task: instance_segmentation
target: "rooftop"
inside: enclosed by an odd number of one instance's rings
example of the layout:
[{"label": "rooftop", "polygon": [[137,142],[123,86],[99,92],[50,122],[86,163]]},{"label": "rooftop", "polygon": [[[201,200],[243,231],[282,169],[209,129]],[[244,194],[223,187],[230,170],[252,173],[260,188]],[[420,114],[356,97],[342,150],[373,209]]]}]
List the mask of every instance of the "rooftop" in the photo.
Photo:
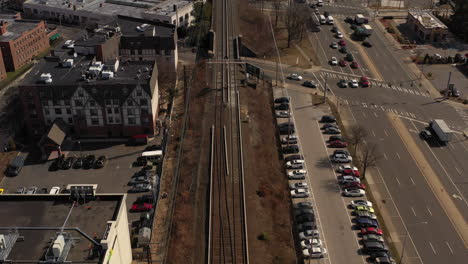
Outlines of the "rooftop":
[{"label": "rooftop", "polygon": [[0,42],[13,40],[19,37],[20,36],[25,32],[29,31],[33,29],[38,25],[40,21],[32,20],[22,20],[8,19],[2,19],[3,23],[8,23],[7,28],[7,32],[0,36]]},{"label": "rooftop", "polygon": [[426,12],[420,11],[422,12],[410,12],[411,16],[412,16],[416,19],[426,28],[446,28],[448,27],[432,14],[430,12]]},{"label": "rooftop", "polygon": [[154,36],[165,37],[173,37],[175,30],[175,25],[170,24],[135,18],[124,16],[117,16],[117,22],[123,35],[131,37],[136,36],[149,36],[149,35],[153,36],[151,31],[152,31],[154,27]]},{"label": "rooftop", "polygon": [[[81,204],[77,204],[73,207],[68,195],[2,195],[0,198],[0,215],[5,216],[0,218],[0,227],[17,227],[20,236],[25,238],[17,241],[14,245],[7,259],[17,261],[27,261],[31,263],[36,263],[41,260],[58,232],[61,231],[56,227],[62,227],[69,213],[71,213],[65,225],[66,232],[79,239],[71,249],[66,260],[77,262],[84,262],[89,259],[91,242],[86,238],[85,234],[92,238],[102,238],[106,230],[107,222],[115,220],[124,197],[123,195],[98,195],[96,200]],[[0,234],[8,234],[9,230],[4,229],[0,229]],[[97,261],[100,258],[95,258],[91,260]],[[32,231],[32,227],[37,228]]]},{"label": "rooftop", "polygon": [[[154,62],[146,61],[130,61],[122,63],[118,66],[118,70],[114,74],[113,78],[105,78],[100,74],[93,76],[91,66],[97,63],[92,57],[73,54],[73,50],[63,49],[56,49],[53,56],[48,56],[39,62],[30,73],[26,75],[21,84],[26,85],[60,86],[71,85],[76,86],[81,84],[82,86],[91,85],[100,85],[102,86],[114,84],[148,84],[151,78]],[[44,80],[40,80],[43,74],[51,74],[51,84],[44,84]],[[63,66],[66,60],[73,60],[73,64],[72,68]],[[104,64],[102,67],[103,71],[107,70],[111,71],[111,64]]]}]

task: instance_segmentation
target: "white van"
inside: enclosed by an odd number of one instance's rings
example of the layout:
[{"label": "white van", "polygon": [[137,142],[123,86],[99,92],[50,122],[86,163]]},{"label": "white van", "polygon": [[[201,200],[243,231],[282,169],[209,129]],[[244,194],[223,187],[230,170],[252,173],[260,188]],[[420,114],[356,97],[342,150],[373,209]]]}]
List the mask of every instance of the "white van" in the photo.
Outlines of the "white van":
[{"label": "white van", "polygon": [[161,159],[163,154],[162,150],[156,150],[154,151],[147,151],[142,153],[141,156],[143,158],[147,160],[148,161],[157,161]]},{"label": "white van", "polygon": [[324,15],[321,15],[319,16],[320,24],[324,25],[322,24],[326,24],[327,21]]},{"label": "white van", "polygon": [[334,20],[332,16],[328,16],[327,19],[327,24],[332,25],[334,24]]}]

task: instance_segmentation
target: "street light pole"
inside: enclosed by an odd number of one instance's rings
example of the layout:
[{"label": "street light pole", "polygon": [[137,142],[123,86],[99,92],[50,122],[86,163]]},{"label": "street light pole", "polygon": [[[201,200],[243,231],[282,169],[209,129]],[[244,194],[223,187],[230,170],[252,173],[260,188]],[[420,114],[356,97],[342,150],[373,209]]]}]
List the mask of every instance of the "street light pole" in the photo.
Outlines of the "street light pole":
[{"label": "street light pole", "polygon": [[[406,241],[409,233],[408,226],[407,224],[406,226],[406,230],[404,239],[402,247],[402,251],[400,260],[398,264],[401,264],[403,261],[406,245]],[[415,224],[410,224],[410,225],[427,224],[429,223],[426,221],[422,221],[424,222],[413,223]]]}]

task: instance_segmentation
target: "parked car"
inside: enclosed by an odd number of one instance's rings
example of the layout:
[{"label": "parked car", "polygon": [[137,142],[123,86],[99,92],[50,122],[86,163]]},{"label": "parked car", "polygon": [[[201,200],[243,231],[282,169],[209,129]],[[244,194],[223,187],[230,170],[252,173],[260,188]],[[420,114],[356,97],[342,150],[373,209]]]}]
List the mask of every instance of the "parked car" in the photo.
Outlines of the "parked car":
[{"label": "parked car", "polygon": [[360,199],[351,201],[350,206],[352,208],[356,208],[358,206],[367,206],[371,207],[373,206],[372,202],[365,200],[358,200]]},{"label": "parked car", "polygon": [[289,135],[287,136],[282,138],[281,141],[282,144],[297,144],[298,140],[298,137],[294,135]]},{"label": "parked car", "polygon": [[153,144],[155,145],[150,145],[145,148],[145,151],[151,151],[162,150],[162,146],[160,145]]},{"label": "parked car", "polygon": [[347,66],[347,62],[343,59],[342,58],[339,62],[339,64],[342,68],[343,67]]},{"label": "parked car", "polygon": [[276,117],[279,118],[288,118],[290,115],[291,114],[287,111],[276,111]]},{"label": "parked car", "polygon": [[306,174],[307,174],[306,170],[300,169],[298,170],[292,170],[287,173],[289,178],[290,179],[304,179]]},{"label": "parked car", "polygon": [[276,98],[274,101],[275,103],[280,104],[289,103],[290,101],[289,97],[278,97],[280,98]]},{"label": "parked car", "polygon": [[280,135],[290,135],[294,133],[295,131],[294,127],[279,127],[279,131]]},{"label": "parked car", "polygon": [[346,176],[342,176],[338,177],[338,180],[340,184],[344,184],[350,182],[356,182],[360,183],[360,179],[356,177],[348,175],[344,175]]},{"label": "parked car", "polygon": [[73,165],[74,170],[75,169],[79,169],[82,168],[83,164],[83,158],[81,157],[77,157]]},{"label": "parked car", "polygon": [[338,30],[339,29],[335,26],[334,25],[331,29],[331,32],[336,33]]},{"label": "parked car", "polygon": [[341,49],[340,47],[339,52],[343,53],[344,54],[348,53],[348,51],[346,46],[341,46]]},{"label": "parked car", "polygon": [[305,81],[302,85],[309,88],[317,88],[317,84],[315,82],[311,81]]},{"label": "parked car", "polygon": [[290,194],[292,198],[305,198],[309,197],[310,194],[308,190],[306,189],[295,189],[290,191]]},{"label": "parked car", "polygon": [[289,185],[291,189],[307,189],[308,187],[307,183],[305,182],[299,182],[295,183],[292,183]]},{"label": "parked car", "polygon": [[355,173],[356,171],[358,175],[358,168],[354,166],[348,165],[342,165],[338,167],[337,171],[343,174],[343,175],[347,175],[356,176]]},{"label": "parked car", "polygon": [[428,130],[422,130],[420,133],[421,137],[426,140],[430,139],[432,137],[432,133]]},{"label": "parked car", "polygon": [[376,227],[364,227],[366,228],[361,228],[360,232],[362,235],[373,234],[379,235],[381,236],[383,235],[383,231],[380,229]]},{"label": "parked car", "polygon": [[152,195],[143,195],[139,197],[138,197],[136,201],[135,200],[135,204],[139,204],[144,203],[154,204],[155,203],[154,196]]},{"label": "parked car", "polygon": [[354,61],[354,57],[351,53],[347,53],[345,57],[346,60],[350,62]]},{"label": "parked car", "polygon": [[359,86],[359,82],[358,84],[357,80],[354,79],[350,81],[350,87],[353,88],[358,88]]},{"label": "parked car", "polygon": [[130,185],[143,184],[152,184],[154,182],[154,178],[145,176],[139,176],[137,177],[132,177],[130,181],[128,183],[129,187]]},{"label": "parked car", "polygon": [[382,242],[382,243],[384,242],[384,238],[381,236],[373,234],[368,234],[370,235],[364,235],[362,238],[363,242],[372,242],[370,241]]},{"label": "parked car", "polygon": [[304,160],[304,157],[301,155],[290,155],[284,158],[284,159],[286,162],[296,160]]},{"label": "parked car", "polygon": [[346,46],[346,42],[343,40],[341,40],[337,43],[341,46]]},{"label": "parked car", "polygon": [[299,224],[297,226],[299,232],[305,232],[307,230],[316,230],[317,228],[317,226],[315,222],[307,222]]},{"label": "parked car", "polygon": [[356,212],[355,214],[356,218],[367,218],[375,220],[377,220],[377,216],[375,214],[367,212]]},{"label": "parked car", "polygon": [[362,87],[369,87],[370,85],[370,83],[368,77],[364,76],[363,75],[360,79],[360,83]]},{"label": "parked car", "polygon": [[336,38],[341,39],[343,38],[343,34],[339,31],[338,30],[335,36]]},{"label": "parked car", "polygon": [[24,166],[25,158],[21,156],[17,156],[7,165],[6,175],[11,176],[16,176],[19,174],[23,167]]},{"label": "parked car", "polygon": [[323,125],[322,128],[322,129],[326,129],[332,127],[337,128],[338,130],[338,127],[339,129],[338,124],[334,123],[327,123]]},{"label": "parked car", "polygon": [[288,103],[283,103],[275,106],[275,110],[289,110],[290,107]]},{"label": "parked car", "polygon": [[338,63],[338,61],[336,57],[331,57],[330,61],[330,65],[337,65]]},{"label": "parked car", "polygon": [[309,248],[303,249],[302,253],[304,258],[309,259],[309,258],[313,259],[318,258],[322,258],[326,256],[327,255],[327,251],[325,248],[321,247],[311,247],[313,248]]},{"label": "parked car", "polygon": [[378,222],[375,220],[370,219],[366,218],[356,218],[355,221],[356,225],[361,228],[367,228],[369,227],[378,228]]},{"label": "parked car", "polygon": [[375,209],[374,211],[373,207],[362,205],[358,206],[357,205],[354,209],[354,212],[362,211],[363,212],[375,213]]},{"label": "parked car", "polygon": [[330,45],[331,48],[333,49],[337,49],[338,48],[338,44],[336,42],[332,42]]},{"label": "parked car", "polygon": [[27,190],[26,187],[20,187],[16,189],[15,194],[26,194]]},{"label": "parked car", "polygon": [[369,48],[373,46],[372,45],[370,42],[366,41],[362,42],[362,45]]},{"label": "parked car", "polygon": [[353,61],[350,65],[350,67],[354,69],[358,69],[360,67],[358,63],[355,61]]},{"label": "parked car", "polygon": [[97,160],[95,161],[94,166],[95,169],[103,168],[104,167],[107,160],[106,156],[99,156]]},{"label": "parked car", "polygon": [[351,161],[353,160],[348,158],[350,157],[343,154],[335,154],[337,155],[333,155],[331,159],[333,161],[331,162],[340,163],[346,163],[353,162]]},{"label": "parked car", "polygon": [[[328,142],[339,140],[341,141],[345,141],[345,139],[341,136],[333,135],[335,136],[330,136],[328,140]],[[336,150],[335,149],[334,154],[338,151],[345,151],[343,150]]]},{"label": "parked car", "polygon": [[[333,155],[339,154],[343,154],[349,156],[350,156],[350,154],[347,150],[343,149],[344,150],[334,150]],[[343,138],[339,136],[331,136],[330,139],[333,138],[337,138],[333,140],[329,140],[329,142],[334,141],[341,141],[345,142],[344,138]],[[346,166],[348,165],[343,165]]]},{"label": "parked car", "polygon": [[299,75],[295,73],[293,73],[289,75],[288,78],[289,79],[297,81],[301,81],[303,79],[302,76]]},{"label": "parked car", "polygon": [[[305,215],[315,215],[314,211],[312,210],[314,209],[300,208],[299,209],[295,209],[294,212],[294,217],[299,217]],[[311,221],[315,221],[313,220],[308,220]]]},{"label": "parked car", "polygon": [[286,162],[286,165],[287,169],[303,169],[304,167],[305,161],[303,160],[294,160]]},{"label": "parked car", "polygon": [[313,206],[311,202],[300,202],[293,205],[294,210],[295,209],[313,209]]},{"label": "parked car", "polygon": [[327,134],[340,134],[341,132],[341,130],[336,128],[328,128],[324,130],[324,133]]},{"label": "parked car", "polygon": [[324,115],[323,117],[322,115],[320,122],[325,123],[334,123],[336,122],[336,118],[333,116],[328,115]]},{"label": "parked car", "polygon": [[366,186],[364,184],[356,182],[347,182],[349,183],[344,183],[341,187],[344,189],[352,190],[357,189],[362,189],[362,190],[366,189]]},{"label": "parked car", "polygon": [[60,187],[56,186],[55,186],[53,187],[52,187],[49,193],[50,194],[55,194],[53,195],[58,194],[60,193]]},{"label": "parked car", "polygon": [[133,186],[128,192],[132,193],[141,192],[145,192],[150,191],[152,190],[152,186],[149,184],[144,184],[140,183]]},{"label": "parked car", "polygon": [[314,239],[307,239],[301,240],[300,244],[302,248],[312,248],[314,246],[321,246],[322,244],[321,240],[317,238],[312,238]]},{"label": "parked car", "polygon": [[342,195],[348,197],[361,197],[365,195],[365,191],[361,189],[345,189],[342,191]]},{"label": "parked car", "polygon": [[36,187],[31,187],[27,190],[26,194],[36,194],[38,188]]},{"label": "parked car", "polygon": [[133,204],[130,210],[132,212],[145,212],[149,211],[153,208],[153,204],[147,203],[142,203],[138,204],[136,203],[134,204]]},{"label": "parked car", "polygon": [[349,145],[345,142],[339,141],[333,141],[329,143],[329,147],[338,148],[345,148]]},{"label": "parked car", "polygon": [[91,169],[94,165],[96,159],[94,155],[88,155],[83,161],[83,169]]},{"label": "parked car", "polygon": [[363,250],[365,253],[376,252],[376,251],[383,252],[388,252],[389,250],[387,246],[384,243],[380,242],[364,242],[363,245]]},{"label": "parked car", "polygon": [[311,222],[315,222],[315,215],[313,214],[303,214],[296,217],[296,222],[299,223]]},{"label": "parked car", "polygon": [[347,83],[346,80],[342,79],[340,79],[340,81],[338,83],[338,87],[342,88],[346,88],[347,87]]},{"label": "parked car", "polygon": [[299,235],[299,239],[303,240],[304,239],[308,239],[319,238],[319,231],[317,230],[307,230],[303,232],[300,232]]},{"label": "parked car", "polygon": [[75,158],[73,157],[69,157],[67,158],[62,162],[61,167],[62,170],[66,170],[71,168],[74,162]]}]

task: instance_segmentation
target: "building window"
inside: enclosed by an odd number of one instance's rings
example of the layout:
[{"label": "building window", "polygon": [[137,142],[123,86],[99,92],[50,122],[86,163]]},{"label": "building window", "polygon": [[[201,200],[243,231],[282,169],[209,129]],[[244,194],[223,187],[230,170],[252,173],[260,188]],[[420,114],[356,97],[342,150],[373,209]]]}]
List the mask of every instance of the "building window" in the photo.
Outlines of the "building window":
[{"label": "building window", "polygon": [[68,118],[68,123],[71,124],[73,123],[73,119],[72,118]]},{"label": "building window", "polygon": [[96,118],[92,118],[91,121],[91,125],[96,125],[94,126],[99,125],[99,120]]},{"label": "building window", "polygon": [[149,123],[149,119],[147,118],[143,118],[143,122],[144,124],[148,124]]},{"label": "building window", "polygon": [[68,108],[67,107],[66,112],[69,116],[71,114],[71,110],[72,109]]},{"label": "building window", "polygon": [[134,113],[133,109],[127,109],[128,116],[129,115],[134,115]]},{"label": "building window", "polygon": [[145,106],[149,105],[148,104],[148,103],[147,99],[140,99],[140,105]]},{"label": "building window", "polygon": [[84,95],[82,91],[79,91],[78,94],[79,97],[84,97]]},{"label": "building window", "polygon": [[135,125],[136,123],[136,119],[134,118],[128,118],[128,124],[131,125]]},{"label": "building window", "polygon": [[141,114],[143,115],[147,115],[149,113],[147,109],[143,108],[141,110]]},{"label": "building window", "polygon": [[48,109],[44,109],[44,111],[45,115],[49,115],[50,113]]},{"label": "building window", "polygon": [[90,109],[90,115],[93,116],[97,116],[98,115],[98,111],[95,109]]},{"label": "building window", "polygon": [[137,88],[136,95],[138,96],[142,96],[142,90],[138,89]]},{"label": "building window", "polygon": [[127,105],[129,106],[133,106],[133,102],[130,98],[128,101],[127,99]]},{"label": "building window", "polygon": [[105,100],[105,104],[107,105],[111,105],[111,100]]},{"label": "building window", "polygon": [[60,101],[58,100],[53,100],[53,105],[60,105]]},{"label": "building window", "polygon": [[90,100],[89,102],[90,106],[94,107],[96,104],[94,100]]},{"label": "building window", "polygon": [[119,100],[113,100],[113,104],[115,105],[119,105]]},{"label": "building window", "polygon": [[107,108],[107,112],[108,114],[112,114],[112,108]]},{"label": "building window", "polygon": [[44,106],[48,106],[48,101],[43,101],[40,103]]},{"label": "building window", "polygon": [[113,117],[108,117],[108,123],[113,123]]},{"label": "building window", "polygon": [[34,119],[37,118],[37,114],[33,113],[31,113],[30,116],[30,118]]},{"label": "building window", "polygon": [[82,101],[80,100],[75,100],[75,106],[81,107],[82,105],[83,107]]},{"label": "building window", "polygon": [[116,124],[119,124],[120,122],[120,118],[118,117],[116,117],[114,121],[115,121]]}]

